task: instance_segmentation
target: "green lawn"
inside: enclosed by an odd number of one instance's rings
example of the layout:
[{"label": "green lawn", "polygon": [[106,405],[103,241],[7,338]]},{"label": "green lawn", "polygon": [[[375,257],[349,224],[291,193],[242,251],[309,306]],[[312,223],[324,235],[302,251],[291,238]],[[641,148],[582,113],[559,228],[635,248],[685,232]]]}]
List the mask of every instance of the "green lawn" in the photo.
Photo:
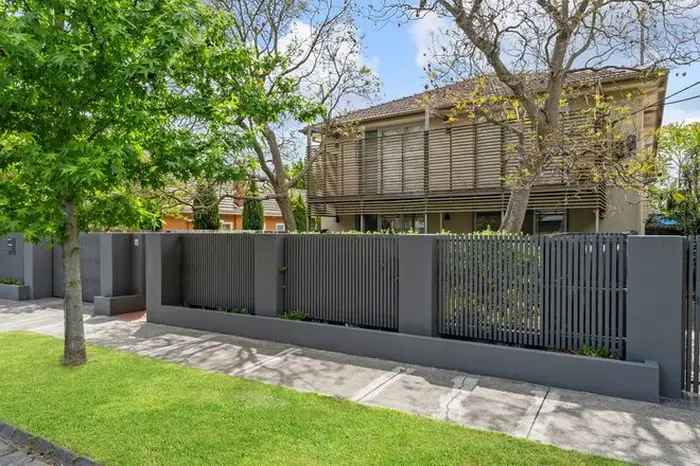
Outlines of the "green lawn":
[{"label": "green lawn", "polygon": [[497,434],[465,429],[458,426],[383,409],[370,408],[347,401],[297,392],[283,388],[199,370],[103,348],[90,347],[90,362],[82,368],[66,368],[59,364],[63,343],[58,339],[26,333],[0,333],[0,419],[107,465],[187,465],[272,464],[276,465],[349,464],[414,464],[418,465],[527,464],[619,464],[615,462]]}]

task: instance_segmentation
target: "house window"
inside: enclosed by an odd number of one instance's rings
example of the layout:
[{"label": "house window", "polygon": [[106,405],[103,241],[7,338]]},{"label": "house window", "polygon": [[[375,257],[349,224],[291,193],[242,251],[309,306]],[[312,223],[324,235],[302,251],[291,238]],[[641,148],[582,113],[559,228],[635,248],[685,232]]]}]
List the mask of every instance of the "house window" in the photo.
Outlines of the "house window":
[{"label": "house window", "polygon": [[276,223],[275,226],[275,231],[278,232],[282,232],[286,231],[284,223]]},{"label": "house window", "polygon": [[474,231],[478,232],[487,230],[496,231],[500,228],[502,218],[500,212],[476,212],[474,219]]},{"label": "house window", "polygon": [[221,231],[222,230],[230,231],[233,230],[233,224],[230,222],[221,222],[220,227]]},{"label": "house window", "polygon": [[566,212],[537,212],[536,215],[536,224],[535,222],[536,233],[541,234],[563,233],[567,231],[566,216]]},{"label": "house window", "polygon": [[424,233],[426,232],[425,225],[425,218],[424,214],[406,214],[402,215],[381,215],[381,230],[384,231],[407,232]]}]

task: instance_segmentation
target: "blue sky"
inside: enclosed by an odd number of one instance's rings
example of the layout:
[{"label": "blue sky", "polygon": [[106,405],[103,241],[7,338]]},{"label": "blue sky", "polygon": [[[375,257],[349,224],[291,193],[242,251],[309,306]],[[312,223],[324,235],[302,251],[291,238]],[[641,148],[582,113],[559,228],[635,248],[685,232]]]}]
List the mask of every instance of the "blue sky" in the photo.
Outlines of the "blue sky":
[{"label": "blue sky", "polygon": [[[382,26],[369,22],[361,24],[361,29],[365,36],[366,58],[378,73],[383,82],[383,93],[380,101],[389,100],[421,92],[427,82],[425,75],[418,63],[419,48],[425,37],[421,28],[417,23],[398,25],[394,23],[389,23]],[[664,124],[685,121],[700,121],[700,99],[667,106],[664,113]],[[667,93],[670,94],[700,80],[700,64],[691,66],[680,67],[671,71]],[[700,85],[674,97],[668,100],[674,100],[700,94]]]}]

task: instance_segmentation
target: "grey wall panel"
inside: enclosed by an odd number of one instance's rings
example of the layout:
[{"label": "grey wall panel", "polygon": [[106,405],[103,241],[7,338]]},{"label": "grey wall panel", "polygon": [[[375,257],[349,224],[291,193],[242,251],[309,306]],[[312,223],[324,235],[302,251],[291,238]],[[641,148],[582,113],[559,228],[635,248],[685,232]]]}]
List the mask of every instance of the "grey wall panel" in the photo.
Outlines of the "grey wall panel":
[{"label": "grey wall panel", "polygon": [[147,316],[149,322],[230,334],[251,338],[270,340],[320,349],[421,365],[526,381],[551,386],[647,401],[659,401],[659,365],[653,362],[637,363],[600,358],[592,358],[568,354],[438,338],[341,326],[244,315],[165,306],[157,309],[149,309]]},{"label": "grey wall panel", "polygon": [[24,281],[24,240],[21,234],[9,234],[0,236],[0,277],[6,277]]},{"label": "grey wall panel", "polygon": [[[98,233],[81,233],[80,238],[81,272],[82,295],[84,301],[91,302],[101,293],[100,282],[100,238]],[[62,247],[56,246],[53,252],[53,296],[58,297],[64,297],[64,279],[63,254]]]},{"label": "grey wall panel", "polygon": [[145,257],[145,235],[140,233],[135,233],[130,235],[131,251],[131,294],[140,295],[145,295],[146,290]]},{"label": "grey wall panel", "polygon": [[132,290],[132,275],[133,271],[132,264],[132,235],[127,233],[112,233],[112,252],[113,256],[112,261],[113,268],[112,273],[113,286],[112,295],[117,296],[134,294]]},{"label": "grey wall panel", "polygon": [[25,244],[25,284],[30,285],[31,291],[31,299],[36,299],[50,297],[52,296],[53,286],[52,280],[53,256],[52,249],[47,241],[43,241],[38,244]]},{"label": "grey wall panel", "polygon": [[674,236],[631,236],[629,242],[629,312],[627,320],[628,348],[628,360],[638,361],[653,359],[659,363],[661,368],[661,392],[664,397],[678,398],[682,395],[683,328],[683,319],[685,270],[684,257],[687,248],[685,238]]},{"label": "grey wall panel", "polygon": [[62,248],[59,246],[54,246],[52,253],[53,258],[52,263],[53,277],[52,282],[53,296],[55,297],[64,298],[64,274],[63,272],[64,268],[63,263]]},{"label": "grey wall panel", "polygon": [[182,289],[182,279],[181,275],[182,267],[182,240],[180,234],[159,234],[162,251],[162,256],[158,259],[161,261],[162,273],[162,283],[157,285],[161,287],[162,303],[165,305],[182,305],[183,300]]}]

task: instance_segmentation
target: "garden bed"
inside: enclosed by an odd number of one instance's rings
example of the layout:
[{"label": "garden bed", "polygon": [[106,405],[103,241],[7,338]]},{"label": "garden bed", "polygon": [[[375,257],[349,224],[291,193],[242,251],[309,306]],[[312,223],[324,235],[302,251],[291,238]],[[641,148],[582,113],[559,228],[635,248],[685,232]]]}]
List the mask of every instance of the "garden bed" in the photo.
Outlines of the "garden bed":
[{"label": "garden bed", "polygon": [[5,299],[17,301],[28,300],[31,295],[29,286],[21,284],[16,284],[0,283],[0,298]]}]

